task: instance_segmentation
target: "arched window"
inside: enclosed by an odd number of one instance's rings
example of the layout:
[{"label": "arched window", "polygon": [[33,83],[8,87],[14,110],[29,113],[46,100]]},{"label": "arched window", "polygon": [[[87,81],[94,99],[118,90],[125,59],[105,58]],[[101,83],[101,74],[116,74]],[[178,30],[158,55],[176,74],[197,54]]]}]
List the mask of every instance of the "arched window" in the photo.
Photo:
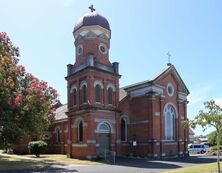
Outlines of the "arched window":
[{"label": "arched window", "polygon": [[87,102],[87,89],[86,85],[83,85],[82,90],[82,102],[85,103]]},{"label": "arched window", "polygon": [[113,104],[113,90],[110,86],[110,88],[108,88],[108,104]]},{"label": "arched window", "polygon": [[99,103],[101,102],[101,87],[98,83],[95,87],[95,101]]},{"label": "arched window", "polygon": [[77,138],[79,143],[82,142],[83,142],[83,121],[80,121],[78,125],[78,138]]},{"label": "arched window", "polygon": [[104,122],[100,124],[99,125],[98,129],[100,133],[110,133],[111,129],[109,125],[110,124],[108,124]]},{"label": "arched window", "polygon": [[121,137],[121,141],[127,141],[127,123],[125,118],[121,118],[120,127]]},{"label": "arched window", "polygon": [[174,140],[175,138],[175,117],[176,115],[174,107],[172,105],[168,104],[169,105],[165,106],[164,110],[165,120],[165,139],[168,140]]},{"label": "arched window", "polygon": [[60,129],[58,127],[56,130],[56,141],[58,144],[61,140],[60,139]]},{"label": "arched window", "polygon": [[77,91],[74,87],[73,92],[73,105],[77,105]]}]

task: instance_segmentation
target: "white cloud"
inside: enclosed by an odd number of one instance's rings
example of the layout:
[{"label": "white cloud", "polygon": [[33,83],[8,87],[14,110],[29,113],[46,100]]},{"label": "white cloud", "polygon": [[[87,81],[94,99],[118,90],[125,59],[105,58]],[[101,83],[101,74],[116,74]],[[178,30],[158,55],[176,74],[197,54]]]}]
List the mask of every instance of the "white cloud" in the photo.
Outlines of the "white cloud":
[{"label": "white cloud", "polygon": [[220,97],[218,97],[218,91],[220,91],[220,87],[222,84],[222,80],[220,79],[216,79],[218,80],[209,81],[206,83],[198,83],[193,86],[196,87],[190,90],[190,95],[188,97],[190,107],[191,106],[196,105],[200,103],[202,104],[204,102],[211,99],[217,99],[220,104],[222,105],[222,96]]},{"label": "white cloud", "polygon": [[[188,100],[190,101],[188,105],[188,118],[190,119],[194,119],[194,117],[198,114],[199,110],[204,110],[204,102],[212,99],[215,100],[216,104],[220,105],[222,108],[222,94],[218,95],[219,92],[220,94],[220,86],[222,85],[222,81],[220,80],[216,80],[218,81],[210,81],[204,84],[196,84],[194,88],[190,90],[190,95],[188,96]],[[199,126],[195,129],[194,128],[195,135],[202,135],[200,134],[206,135],[213,131],[215,129],[211,127],[207,127],[205,131]]]},{"label": "white cloud", "polygon": [[188,97],[189,102],[189,106],[197,104],[201,102],[207,101],[206,100],[208,97],[209,92],[212,90],[212,86],[210,85],[206,85],[208,86],[203,86],[199,88],[192,90],[191,91],[189,96]]}]

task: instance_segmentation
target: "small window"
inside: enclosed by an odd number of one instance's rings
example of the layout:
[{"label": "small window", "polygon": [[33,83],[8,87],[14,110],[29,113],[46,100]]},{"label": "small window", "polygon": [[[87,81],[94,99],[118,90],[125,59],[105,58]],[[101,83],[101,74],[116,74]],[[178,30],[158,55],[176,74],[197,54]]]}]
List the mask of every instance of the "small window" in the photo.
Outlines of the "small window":
[{"label": "small window", "polygon": [[105,123],[104,123],[100,125],[100,130],[103,131],[109,131],[110,130],[109,126]]},{"label": "small window", "polygon": [[61,140],[60,139],[60,129],[58,127],[56,130],[56,141],[58,144]]},{"label": "small window", "polygon": [[87,102],[87,89],[86,85],[83,85],[82,90],[82,102],[85,103]]},{"label": "small window", "polygon": [[113,104],[113,91],[111,87],[109,88],[108,89],[108,104]]},{"label": "small window", "polygon": [[169,96],[173,96],[174,92],[174,88],[172,84],[170,82],[167,86],[167,92]]},{"label": "small window", "polygon": [[102,43],[100,43],[99,47],[99,51],[103,54],[107,54],[107,52],[108,50],[106,45]]},{"label": "small window", "polygon": [[127,139],[127,124],[125,119],[123,118],[121,118],[121,126],[120,124],[121,128],[120,131],[121,129],[121,141],[126,141]]},{"label": "small window", "polygon": [[95,94],[96,98],[95,98],[97,103],[100,103],[101,101],[101,86],[100,85],[96,85],[95,90]]},{"label": "small window", "polygon": [[73,89],[73,105],[77,105],[77,93],[76,89]]},{"label": "small window", "polygon": [[100,51],[104,53],[106,50],[104,46],[100,46]]},{"label": "small window", "polygon": [[81,120],[78,125],[78,140],[79,144],[81,142],[83,142],[83,123]]},{"label": "small window", "polygon": [[83,45],[78,45],[77,49],[76,52],[77,50],[77,55],[81,55],[83,52]]},{"label": "small window", "polygon": [[100,133],[110,133],[111,129],[109,125],[108,124],[104,122],[105,123],[99,124],[99,128],[98,129]]}]

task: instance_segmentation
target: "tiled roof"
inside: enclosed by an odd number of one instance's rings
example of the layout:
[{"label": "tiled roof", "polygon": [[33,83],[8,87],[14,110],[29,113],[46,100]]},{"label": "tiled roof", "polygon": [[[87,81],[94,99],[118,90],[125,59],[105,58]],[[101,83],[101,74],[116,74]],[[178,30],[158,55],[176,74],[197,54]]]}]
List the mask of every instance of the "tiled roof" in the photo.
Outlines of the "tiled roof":
[{"label": "tiled roof", "polygon": [[152,82],[153,81],[147,80],[139,82],[129,85],[128,85],[122,88],[125,89],[126,89],[134,87],[139,85],[148,84]]},{"label": "tiled roof", "polygon": [[176,76],[178,77],[187,93],[189,94],[189,91],[186,86],[179,74],[176,69],[173,65],[169,65],[171,66],[167,66],[167,68],[166,68],[159,74],[152,79],[154,80],[148,80],[133,84],[123,87],[123,89],[128,90],[126,89],[134,88],[138,86],[145,85],[143,84],[148,85],[149,85],[156,81],[162,76],[167,73],[171,70],[173,70],[174,71]]},{"label": "tiled roof", "polygon": [[157,75],[155,75],[155,77],[151,80],[147,80],[136,83],[123,87],[125,89],[132,88],[137,86],[146,84],[150,84],[158,78],[163,74],[169,70],[169,69],[173,67],[173,65],[169,66],[168,66],[162,71],[160,71],[162,72]]},{"label": "tiled roof", "polygon": [[55,120],[61,120],[67,118],[66,112],[68,111],[67,108],[67,104],[65,104],[61,106],[56,109],[55,114]]},{"label": "tiled roof", "polygon": [[120,88],[119,91],[119,101],[121,101],[127,94],[127,92],[122,88]]}]

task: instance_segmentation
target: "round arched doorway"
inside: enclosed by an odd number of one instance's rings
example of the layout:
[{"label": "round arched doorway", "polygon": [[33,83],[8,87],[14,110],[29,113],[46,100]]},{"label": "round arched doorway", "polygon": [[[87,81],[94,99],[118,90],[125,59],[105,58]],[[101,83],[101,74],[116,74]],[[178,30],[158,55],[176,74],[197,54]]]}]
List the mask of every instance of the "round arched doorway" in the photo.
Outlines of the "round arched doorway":
[{"label": "round arched doorway", "polygon": [[111,129],[109,124],[105,122],[101,122],[103,123],[98,124],[98,128],[99,140],[99,146],[100,152],[104,153],[102,152],[109,150],[110,150],[110,139]]}]

